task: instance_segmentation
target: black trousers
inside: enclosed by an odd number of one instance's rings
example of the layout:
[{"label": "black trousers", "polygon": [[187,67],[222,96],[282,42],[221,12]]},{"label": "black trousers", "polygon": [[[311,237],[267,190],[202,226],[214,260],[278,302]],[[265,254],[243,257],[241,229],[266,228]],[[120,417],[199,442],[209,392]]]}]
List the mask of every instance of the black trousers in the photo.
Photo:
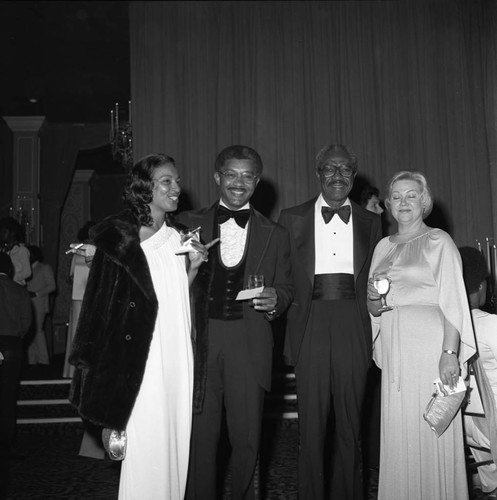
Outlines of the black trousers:
[{"label": "black trousers", "polygon": [[232,321],[209,320],[209,345],[206,390],[202,413],[193,416],[193,422],[189,470],[186,496],[188,500],[216,500],[223,496],[216,491],[217,467],[217,454],[221,431],[223,411],[223,404],[226,412],[226,421],[231,448],[232,477],[231,496],[233,500],[253,500],[256,496],[254,478],[259,451],[264,395],[264,391],[255,378],[248,352],[242,320]]},{"label": "black trousers", "polygon": [[16,421],[16,410],[19,382],[23,356],[22,341],[20,337],[8,336],[0,336],[0,351],[3,355],[4,359],[0,365],[0,479],[0,499],[6,498],[8,483],[9,456],[15,435]]},{"label": "black trousers", "polygon": [[[297,364],[295,368],[299,419],[299,451],[298,466],[299,500],[319,500],[327,498],[346,500],[358,500],[363,498],[361,435],[361,412],[369,361],[363,329],[355,300],[316,301],[312,302],[310,316]],[[330,455],[325,457],[325,441],[330,441]],[[330,429],[329,422],[334,414],[334,425]],[[325,485],[328,481],[329,492],[325,492]],[[329,464],[325,471],[324,463]]]}]

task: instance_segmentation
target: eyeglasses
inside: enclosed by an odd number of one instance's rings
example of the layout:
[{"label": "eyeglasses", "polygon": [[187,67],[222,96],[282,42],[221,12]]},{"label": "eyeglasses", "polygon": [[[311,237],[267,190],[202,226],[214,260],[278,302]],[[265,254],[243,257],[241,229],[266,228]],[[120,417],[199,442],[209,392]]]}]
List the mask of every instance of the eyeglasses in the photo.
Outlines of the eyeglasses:
[{"label": "eyeglasses", "polygon": [[319,171],[325,178],[332,177],[339,171],[341,176],[346,177],[350,177],[355,173],[355,169],[352,166],[344,164],[329,164],[320,168]]},{"label": "eyeglasses", "polygon": [[228,182],[234,181],[237,179],[241,179],[243,183],[247,184],[251,184],[255,183],[258,178],[258,176],[250,172],[245,172],[237,173],[230,170],[224,171],[218,171],[218,173],[224,177]]}]

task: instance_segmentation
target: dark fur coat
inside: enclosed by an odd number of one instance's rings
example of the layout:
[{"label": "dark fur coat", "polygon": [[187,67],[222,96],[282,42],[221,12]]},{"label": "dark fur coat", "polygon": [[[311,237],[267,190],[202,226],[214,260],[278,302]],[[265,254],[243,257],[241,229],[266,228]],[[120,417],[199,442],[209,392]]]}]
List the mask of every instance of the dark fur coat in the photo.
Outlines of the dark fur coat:
[{"label": "dark fur coat", "polygon": [[69,399],[83,418],[97,425],[117,429],[125,428],[140,389],[157,315],[158,305],[147,261],[140,244],[138,219],[128,210],[115,216],[111,216],[92,228],[90,237],[97,248],[90,270],[79,321],[69,360],[76,368],[71,387]]}]

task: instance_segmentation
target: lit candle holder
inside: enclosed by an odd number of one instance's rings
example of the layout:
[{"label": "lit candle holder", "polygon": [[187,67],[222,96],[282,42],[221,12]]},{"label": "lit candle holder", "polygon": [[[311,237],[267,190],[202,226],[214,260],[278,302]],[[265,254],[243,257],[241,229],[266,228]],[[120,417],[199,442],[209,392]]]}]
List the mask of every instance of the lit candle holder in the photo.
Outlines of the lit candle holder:
[{"label": "lit candle holder", "polygon": [[110,136],[111,140],[113,140],[114,134],[114,113],[112,109],[110,112],[110,121],[111,125],[110,132]]},{"label": "lit candle holder", "polygon": [[478,250],[481,252],[482,251],[481,244],[478,239],[477,241],[476,239]]},{"label": "lit candle holder", "polygon": [[117,133],[119,130],[119,114],[118,103],[116,103],[115,106],[115,117],[116,123],[115,121],[115,126]]},{"label": "lit candle holder", "polygon": [[493,279],[494,277],[495,286],[494,290],[497,290],[497,271],[496,266],[497,268],[497,247],[494,243],[493,247],[493,251],[494,261],[493,259],[494,264],[494,268],[493,270],[494,274]]},{"label": "lit candle holder", "polygon": [[488,236],[486,239],[487,258],[487,263],[489,275],[492,271],[491,263],[491,259],[490,244]]},{"label": "lit candle holder", "polygon": [[130,125],[132,120],[131,118],[132,114],[131,113],[131,101],[129,101],[128,104],[128,120]]}]

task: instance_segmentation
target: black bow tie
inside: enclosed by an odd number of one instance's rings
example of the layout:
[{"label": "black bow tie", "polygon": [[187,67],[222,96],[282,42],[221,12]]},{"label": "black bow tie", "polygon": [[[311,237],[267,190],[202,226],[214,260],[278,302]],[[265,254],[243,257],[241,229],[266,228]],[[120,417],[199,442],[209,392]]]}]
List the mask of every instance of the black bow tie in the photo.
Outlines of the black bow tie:
[{"label": "black bow tie", "polygon": [[338,214],[344,223],[348,224],[350,218],[351,210],[350,204],[345,206],[342,206],[337,209],[334,209],[330,207],[322,206],[321,210],[323,218],[326,224],[330,223],[329,222],[335,214]]},{"label": "black bow tie", "polygon": [[246,209],[235,211],[230,210],[225,207],[220,205],[218,208],[218,221],[220,225],[227,221],[232,217],[240,227],[245,228],[249,219],[250,215],[250,210]]}]

